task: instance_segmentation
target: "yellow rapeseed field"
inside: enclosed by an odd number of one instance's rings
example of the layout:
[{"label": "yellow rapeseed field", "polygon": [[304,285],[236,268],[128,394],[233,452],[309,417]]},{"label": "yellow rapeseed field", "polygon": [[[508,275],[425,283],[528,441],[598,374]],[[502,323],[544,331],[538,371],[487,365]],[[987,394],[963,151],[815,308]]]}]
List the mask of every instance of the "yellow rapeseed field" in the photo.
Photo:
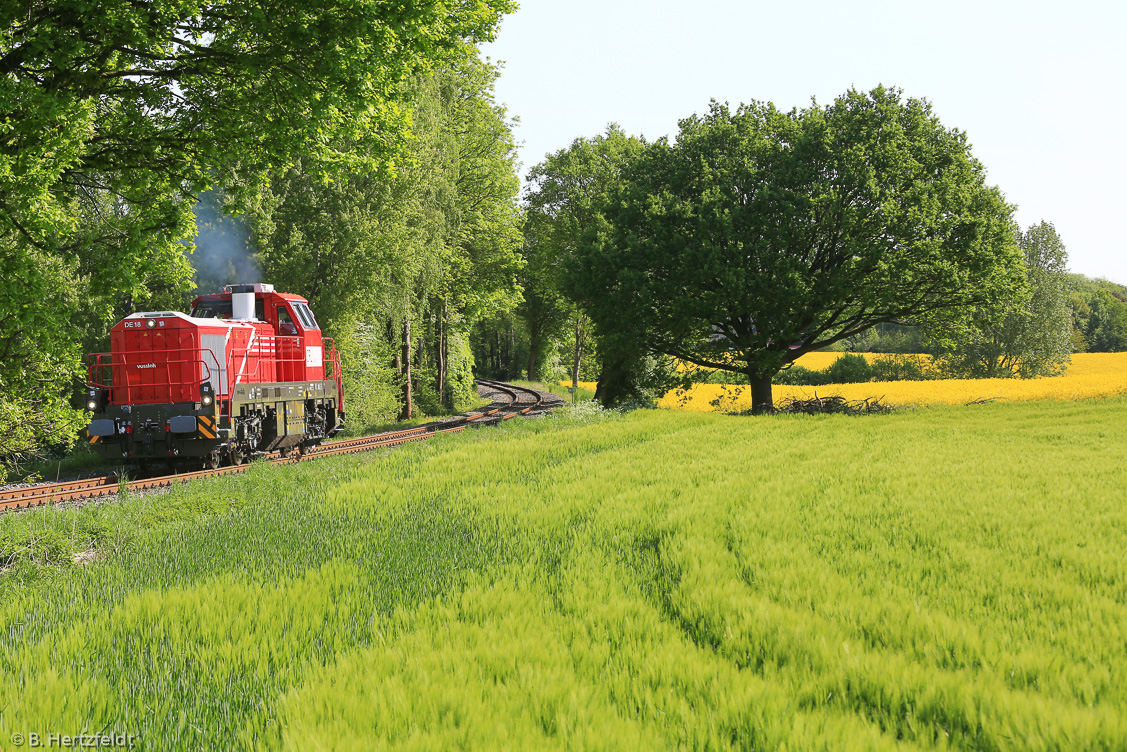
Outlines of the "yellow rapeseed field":
[{"label": "yellow rapeseed field", "polygon": [[[850,400],[877,398],[886,403],[897,405],[963,404],[983,400],[1016,401],[1051,399],[1067,400],[1127,394],[1127,353],[1088,353],[1074,355],[1065,376],[1034,379],[996,379],[875,382],[814,386],[774,386],[773,393],[776,403],[789,398],[825,397],[838,395]],[[702,384],[694,386],[688,393],[670,392],[658,402],[660,407],[702,412],[743,410],[751,407],[750,391],[747,387]],[[821,352],[804,355],[796,363],[813,370],[822,370],[839,357],[841,353]]]}]

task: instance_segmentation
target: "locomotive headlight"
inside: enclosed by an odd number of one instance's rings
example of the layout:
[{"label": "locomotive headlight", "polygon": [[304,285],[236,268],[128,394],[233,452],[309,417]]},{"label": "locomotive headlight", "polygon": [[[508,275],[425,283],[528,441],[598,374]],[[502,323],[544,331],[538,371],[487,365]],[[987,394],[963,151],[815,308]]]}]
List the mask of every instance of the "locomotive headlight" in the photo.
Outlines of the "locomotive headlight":
[{"label": "locomotive headlight", "polygon": [[97,409],[99,400],[99,396],[97,390],[92,388],[87,390],[87,400],[86,405],[87,409],[93,411]]},{"label": "locomotive headlight", "polygon": [[201,394],[201,402],[206,407],[211,405],[214,399],[212,391],[212,387],[209,382],[205,382],[200,386]]},{"label": "locomotive headlight", "polygon": [[151,318],[146,321],[146,326],[151,329],[155,327],[156,325],[156,320]]},{"label": "locomotive headlight", "polygon": [[94,400],[89,400],[87,403],[87,409],[91,410],[92,411],[96,409],[97,405],[96,401]]}]

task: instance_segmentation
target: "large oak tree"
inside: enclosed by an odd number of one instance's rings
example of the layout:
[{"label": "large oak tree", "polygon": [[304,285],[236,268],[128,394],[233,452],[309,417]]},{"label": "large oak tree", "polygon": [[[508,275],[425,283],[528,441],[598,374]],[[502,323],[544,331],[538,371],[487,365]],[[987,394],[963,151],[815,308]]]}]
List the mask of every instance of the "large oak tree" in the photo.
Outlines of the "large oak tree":
[{"label": "large oak tree", "polygon": [[923,324],[938,332],[955,329],[971,309],[1014,298],[1024,279],[1009,206],[998,189],[989,186],[963,132],[942,126],[927,101],[902,97],[900,90],[881,88],[865,93],[851,90],[828,105],[782,112],[770,104],[753,103],[734,110],[714,102],[708,114],[682,120],[676,141],[659,140],[627,167],[617,193],[603,210],[609,227],[592,233],[571,257],[571,275],[590,315],[601,328],[624,322],[642,333],[649,349],[707,368],[739,372],[747,376],[756,412],[772,408],[772,375],[805,353],[825,347],[883,322]]}]

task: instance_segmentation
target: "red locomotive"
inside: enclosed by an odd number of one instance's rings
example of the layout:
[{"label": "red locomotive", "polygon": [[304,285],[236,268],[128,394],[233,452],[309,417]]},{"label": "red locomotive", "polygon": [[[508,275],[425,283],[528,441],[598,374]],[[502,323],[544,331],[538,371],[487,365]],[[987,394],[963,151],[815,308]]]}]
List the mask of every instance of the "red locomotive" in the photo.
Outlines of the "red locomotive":
[{"label": "red locomotive", "polygon": [[111,352],[90,354],[86,405],[93,413],[87,432],[91,445],[107,458],[121,458],[142,466],[155,462],[186,462],[213,468],[225,463],[239,464],[256,455],[279,450],[284,454],[310,449],[343,429],[344,399],[339,356],[331,339],[324,338],[305,298],[275,291],[272,284],[227,285],[221,293],[197,297],[190,315],[167,311],[130,314],[111,329]]}]

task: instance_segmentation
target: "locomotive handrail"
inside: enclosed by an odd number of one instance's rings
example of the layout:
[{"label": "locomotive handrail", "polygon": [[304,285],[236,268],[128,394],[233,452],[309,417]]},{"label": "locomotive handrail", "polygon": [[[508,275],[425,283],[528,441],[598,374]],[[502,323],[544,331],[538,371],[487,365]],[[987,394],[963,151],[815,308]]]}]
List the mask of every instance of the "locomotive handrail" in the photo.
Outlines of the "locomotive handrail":
[{"label": "locomotive handrail", "polygon": [[325,378],[331,378],[335,381],[338,391],[338,398],[339,410],[344,411],[343,375],[340,354],[336,347],[334,338],[322,337],[324,362],[332,366],[332,375],[329,374],[329,368],[326,367]]},{"label": "locomotive handrail", "polygon": [[[278,369],[287,364],[294,366],[307,364],[303,336],[298,336],[259,334],[247,342],[247,349],[236,354],[233,350],[227,358],[228,389],[220,404],[225,404],[229,416],[234,387],[239,384],[260,383],[264,377],[261,372],[264,362],[262,357],[269,356],[269,366]],[[325,371],[321,379],[331,378],[336,382],[339,403],[343,406],[343,383],[341,374],[339,354],[332,339],[322,337],[322,367]],[[324,363],[329,363],[333,368],[334,374],[330,376]],[[293,380],[276,373],[278,381]],[[258,356],[252,368],[248,362],[254,355]],[[236,370],[235,366],[236,356],[241,362]],[[331,354],[326,348],[326,341],[332,348]]]},{"label": "locomotive handrail", "polygon": [[[244,349],[226,351],[222,369],[214,349],[203,347],[187,347],[152,350],[148,349],[89,354],[87,373],[89,386],[111,391],[111,402],[115,404],[133,403],[142,390],[149,390],[174,402],[173,395],[182,395],[185,388],[198,387],[205,382],[211,381],[215,390],[215,398],[221,413],[229,415],[236,385],[261,382],[265,379],[264,368],[276,369],[276,381],[286,381],[282,370],[286,366],[306,365],[307,359],[301,336],[263,335],[253,337]],[[166,379],[159,383],[133,384],[126,375],[125,383],[114,383],[114,371],[128,366],[144,365],[145,360],[159,358]],[[332,338],[322,338],[322,379],[333,379],[337,388],[339,403],[343,409],[343,382],[340,355]],[[177,378],[173,378],[173,369],[179,369]],[[219,383],[214,379],[224,377],[225,383]]]}]

